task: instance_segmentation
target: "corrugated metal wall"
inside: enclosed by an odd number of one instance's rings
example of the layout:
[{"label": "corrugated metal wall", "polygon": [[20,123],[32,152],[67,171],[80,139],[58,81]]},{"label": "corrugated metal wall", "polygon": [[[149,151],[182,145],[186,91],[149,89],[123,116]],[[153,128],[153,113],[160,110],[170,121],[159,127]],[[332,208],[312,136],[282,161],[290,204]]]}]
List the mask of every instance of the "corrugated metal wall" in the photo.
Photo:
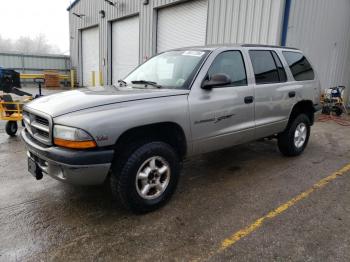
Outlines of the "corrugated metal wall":
[{"label": "corrugated metal wall", "polygon": [[283,15],[284,0],[213,0],[209,4],[207,39],[207,44],[236,43],[270,44],[275,45],[280,43],[281,27]]},{"label": "corrugated metal wall", "polygon": [[[140,19],[140,63],[156,53],[156,17],[157,9],[176,3],[184,2],[184,0],[150,0],[148,5],[143,5],[143,0],[119,0],[115,7],[110,5],[102,0],[80,0],[70,11],[71,58],[73,67],[77,67],[79,71],[80,56],[79,52],[80,36],[80,30],[86,28],[99,24],[100,32],[100,66],[104,79],[111,80],[110,64],[111,59],[110,48],[110,21],[139,13]],[[283,14],[284,0],[208,0],[208,14],[206,44],[236,43],[239,42],[273,44],[278,44],[280,41],[281,22]],[[106,17],[102,19],[99,13],[100,9],[106,11]],[[86,17],[80,18],[73,15],[73,12],[79,14],[84,14]]]},{"label": "corrugated metal wall", "polygon": [[319,76],[323,88],[338,85],[345,85],[349,90],[350,86],[350,0],[292,0],[290,18],[288,26],[287,45],[296,47],[302,49],[310,58]]},{"label": "corrugated metal wall", "polygon": [[[99,26],[100,38],[99,47],[100,45],[100,68],[103,73],[104,80],[111,73],[107,71],[108,67],[109,55],[107,51],[109,45],[108,41],[110,41],[110,26],[109,21],[114,19],[138,13],[140,9],[141,1],[135,0],[129,0],[118,1],[119,4],[114,7],[104,1],[90,0],[82,0],[71,9],[69,17],[70,21],[70,48],[72,67],[78,68],[78,79],[80,79],[82,73],[79,67],[81,54],[79,46],[81,43],[80,36],[81,38],[81,31],[79,30],[97,25]],[[106,14],[106,18],[102,18],[98,11],[104,10]],[[76,17],[73,13],[80,14],[84,14],[83,18]]]},{"label": "corrugated metal wall", "polygon": [[6,53],[1,51],[0,56],[0,67],[11,69],[13,69],[21,73],[41,73],[45,70],[56,70],[62,73],[68,73],[70,69],[70,56],[52,55],[44,55],[30,54],[14,53],[10,52]]},{"label": "corrugated metal wall", "polygon": [[[287,36],[287,45],[300,48],[311,58],[324,88],[334,85],[345,85],[350,89],[350,75],[349,71],[350,65],[350,0],[292,0],[292,3]],[[156,53],[156,12],[158,8],[181,2],[184,0],[151,0],[148,5],[144,5],[142,0],[119,0],[115,8],[102,0],[82,0],[70,10],[71,54],[72,66],[79,68],[79,54],[80,35],[79,30],[99,24],[100,36],[100,66],[104,79],[111,80],[110,63],[110,22],[130,15],[139,14],[140,18],[140,63]],[[247,43],[280,44],[280,38],[285,0],[208,0],[208,14],[206,44],[234,43]],[[82,19],[74,16],[73,12],[86,15]],[[102,18],[99,14],[100,9],[106,12],[106,18]]]}]

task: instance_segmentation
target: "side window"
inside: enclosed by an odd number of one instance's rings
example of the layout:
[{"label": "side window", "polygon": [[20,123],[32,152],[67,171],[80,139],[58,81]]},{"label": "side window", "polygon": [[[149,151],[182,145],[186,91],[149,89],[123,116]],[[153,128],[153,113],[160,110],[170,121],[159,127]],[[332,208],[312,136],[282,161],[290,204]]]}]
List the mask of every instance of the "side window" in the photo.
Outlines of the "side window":
[{"label": "side window", "polygon": [[231,84],[227,86],[242,86],[247,85],[247,79],[245,67],[242,55],[240,51],[227,51],[218,55],[213,62],[208,72],[209,81],[213,75],[218,74],[225,74],[229,76],[231,80]]},{"label": "side window", "polygon": [[279,78],[280,82],[286,82],[287,80],[287,78],[285,70],[281,62],[281,61],[276,53],[277,52],[272,51],[271,53],[272,53],[274,60],[278,70]]},{"label": "side window", "polygon": [[255,76],[256,84],[258,84],[279,83],[280,82],[278,69],[277,69],[274,58],[273,57],[271,51],[267,50],[250,50],[249,52]]},{"label": "side window", "polygon": [[314,72],[310,64],[304,55],[300,53],[296,52],[287,51],[283,51],[283,54],[290,68],[295,80],[298,81],[312,80],[316,77],[315,76]]}]

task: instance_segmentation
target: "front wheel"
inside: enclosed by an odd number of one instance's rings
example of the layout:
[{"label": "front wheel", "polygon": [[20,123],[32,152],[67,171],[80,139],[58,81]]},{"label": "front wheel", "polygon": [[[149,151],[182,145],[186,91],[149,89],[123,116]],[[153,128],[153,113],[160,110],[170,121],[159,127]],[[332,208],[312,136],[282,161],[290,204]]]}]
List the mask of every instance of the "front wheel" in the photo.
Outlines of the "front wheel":
[{"label": "front wheel", "polygon": [[9,136],[14,137],[16,135],[18,128],[17,122],[15,121],[8,121],[5,128],[6,132]]},{"label": "front wheel", "polygon": [[287,156],[295,156],[299,155],[303,152],[307,145],[309,139],[310,133],[310,121],[306,114],[300,114],[289,124],[285,131],[278,135],[278,146],[281,153]]},{"label": "front wheel", "polygon": [[123,204],[123,206],[135,213],[144,213],[155,210],[169,201],[176,188],[180,171],[180,163],[179,158],[175,150],[169,145],[163,142],[151,142],[145,143],[138,146],[123,158],[115,160],[112,167],[112,173],[110,178],[110,182],[112,193],[115,199]]}]

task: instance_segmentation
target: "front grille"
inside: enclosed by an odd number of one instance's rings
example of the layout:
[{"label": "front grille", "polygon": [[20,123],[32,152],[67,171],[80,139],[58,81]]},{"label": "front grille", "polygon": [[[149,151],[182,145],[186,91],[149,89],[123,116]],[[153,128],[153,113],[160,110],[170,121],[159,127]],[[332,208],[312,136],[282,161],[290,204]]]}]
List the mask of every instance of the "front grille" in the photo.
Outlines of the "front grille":
[{"label": "front grille", "polygon": [[40,124],[47,126],[49,126],[49,120],[39,116],[35,116],[36,121]]},{"label": "front grille", "polygon": [[49,133],[45,131],[43,131],[39,129],[37,129],[37,132],[39,135],[48,139],[49,137]]},{"label": "front grille", "polygon": [[26,110],[24,111],[23,112],[23,118],[25,126],[26,129],[33,138],[42,143],[48,145],[52,145],[51,130],[52,126],[50,117],[45,115],[44,114]]}]

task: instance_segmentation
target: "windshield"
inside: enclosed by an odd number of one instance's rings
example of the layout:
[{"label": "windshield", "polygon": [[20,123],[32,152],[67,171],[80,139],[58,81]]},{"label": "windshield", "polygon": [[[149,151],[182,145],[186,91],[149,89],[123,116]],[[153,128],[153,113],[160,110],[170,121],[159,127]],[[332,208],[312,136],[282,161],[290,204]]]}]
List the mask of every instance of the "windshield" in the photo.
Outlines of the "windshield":
[{"label": "windshield", "polygon": [[163,88],[184,89],[188,89],[189,85],[202,62],[207,55],[208,51],[196,51],[190,50],[186,51],[172,51],[166,52],[154,57],[147,61],[132,72],[122,81],[129,86],[132,84],[142,85],[151,88]]}]

